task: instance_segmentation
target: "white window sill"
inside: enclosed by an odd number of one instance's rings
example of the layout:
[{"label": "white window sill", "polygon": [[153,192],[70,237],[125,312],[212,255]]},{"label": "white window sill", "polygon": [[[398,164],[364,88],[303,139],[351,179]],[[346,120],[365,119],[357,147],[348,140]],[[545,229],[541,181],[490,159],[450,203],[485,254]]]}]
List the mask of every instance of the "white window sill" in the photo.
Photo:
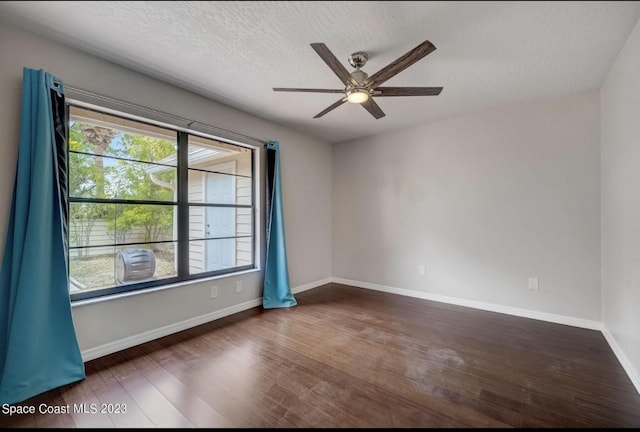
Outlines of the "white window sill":
[{"label": "white window sill", "polygon": [[233,273],[213,276],[205,278],[190,280],[181,282],[142,289],[109,295],[81,300],[71,302],[71,306],[72,308],[119,299],[132,296],[147,294],[154,292],[170,289],[177,288],[199,283],[220,279],[234,277],[262,271],[260,268],[256,268]]}]

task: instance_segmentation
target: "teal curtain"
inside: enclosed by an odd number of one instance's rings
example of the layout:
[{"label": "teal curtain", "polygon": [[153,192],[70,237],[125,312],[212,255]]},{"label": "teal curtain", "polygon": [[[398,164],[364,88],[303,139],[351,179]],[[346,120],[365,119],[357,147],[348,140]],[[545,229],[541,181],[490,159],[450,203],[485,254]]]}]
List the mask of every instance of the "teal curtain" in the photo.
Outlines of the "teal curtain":
[{"label": "teal curtain", "polygon": [[18,160],[0,278],[0,403],[17,403],[43,392],[85,378],[85,371],[73,324],[68,287],[68,274],[65,244],[66,217],[67,213],[65,188],[59,186],[66,181],[66,122],[64,112],[64,90],[60,81],[44,71],[23,68],[23,92]]},{"label": "teal curtain", "polygon": [[271,141],[266,144],[267,168],[266,196],[267,208],[267,249],[265,269],[265,277],[263,289],[263,305],[264,309],[275,308],[283,308],[295,306],[297,303],[291,291],[288,271],[282,203],[279,143],[275,141]]}]

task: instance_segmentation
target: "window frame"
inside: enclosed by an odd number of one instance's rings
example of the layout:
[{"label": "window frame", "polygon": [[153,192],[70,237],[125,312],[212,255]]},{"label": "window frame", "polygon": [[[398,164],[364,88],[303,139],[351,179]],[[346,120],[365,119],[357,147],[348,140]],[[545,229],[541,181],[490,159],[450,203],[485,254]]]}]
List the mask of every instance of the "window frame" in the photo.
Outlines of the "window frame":
[{"label": "window frame", "polygon": [[[67,192],[67,213],[72,202],[90,202],[112,204],[155,204],[177,206],[177,235],[175,240],[154,242],[161,243],[175,242],[176,246],[177,260],[177,276],[155,280],[144,281],[82,291],[69,292],[71,302],[108,297],[123,293],[142,292],[167,286],[174,286],[184,283],[247,272],[260,269],[260,253],[257,240],[260,234],[258,219],[260,214],[256,197],[259,186],[259,169],[260,147],[246,143],[178,126],[174,124],[162,122],[74,99],[67,98],[65,102],[65,121],[68,126],[70,119],[70,108],[74,107],[131,121],[146,125],[165,128],[176,134],[177,201],[154,201],[71,197]],[[199,202],[189,203],[188,188],[189,161],[188,157],[189,135],[217,141],[230,145],[250,150],[251,174],[251,205],[203,203]],[[206,236],[202,239],[189,239],[189,210],[190,206],[199,207],[226,207],[251,209],[251,224],[252,264],[199,273],[189,274],[189,241],[206,241]],[[67,230],[66,246],[67,260],[67,267],[69,270],[70,250],[77,248],[69,245],[69,230]],[[123,245],[114,240],[112,244],[101,245],[100,247],[114,247]],[[70,146],[66,145],[66,160],[69,161]],[[68,180],[71,168],[67,162],[67,177]],[[67,143],[69,142],[69,128],[67,127]],[[66,182],[63,186],[68,189]]]}]

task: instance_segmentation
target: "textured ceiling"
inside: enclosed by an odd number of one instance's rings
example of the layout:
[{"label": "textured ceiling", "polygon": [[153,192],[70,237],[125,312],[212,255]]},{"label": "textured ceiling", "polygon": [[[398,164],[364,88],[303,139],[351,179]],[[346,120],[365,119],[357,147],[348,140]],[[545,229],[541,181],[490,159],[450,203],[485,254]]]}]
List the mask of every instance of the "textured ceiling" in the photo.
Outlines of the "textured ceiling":
[{"label": "textured ceiling", "polygon": [[[265,1],[233,2],[180,1],[50,2],[0,2],[0,14],[13,22],[57,40],[259,116],[295,128],[333,143],[419,124],[488,107],[594,89],[600,85],[640,15],[640,2],[269,2]],[[311,118],[339,98],[335,94],[275,93],[271,87],[342,88],[339,80],[308,44],[323,41],[349,71],[348,54],[361,50],[369,53],[369,61],[363,70],[372,74],[425,40],[430,40],[438,50],[386,82],[386,86],[444,86],[442,94],[436,97],[401,97],[376,99],[387,116],[377,121],[361,107],[347,103],[319,119]]]}]

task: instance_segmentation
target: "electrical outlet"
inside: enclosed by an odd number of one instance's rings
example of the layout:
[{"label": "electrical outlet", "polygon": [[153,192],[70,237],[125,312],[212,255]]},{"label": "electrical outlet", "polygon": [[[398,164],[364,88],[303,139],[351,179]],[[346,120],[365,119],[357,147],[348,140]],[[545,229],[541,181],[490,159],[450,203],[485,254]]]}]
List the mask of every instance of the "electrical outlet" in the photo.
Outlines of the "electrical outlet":
[{"label": "electrical outlet", "polygon": [[420,264],[418,268],[418,274],[422,276],[426,275],[426,266],[424,264]]},{"label": "electrical outlet", "polygon": [[236,286],[235,291],[238,293],[242,292],[243,288],[242,283],[242,281],[236,281]]},{"label": "electrical outlet", "polygon": [[217,297],[218,295],[218,286],[214,285],[210,287],[210,298],[213,299]]},{"label": "electrical outlet", "polygon": [[529,277],[528,288],[533,290],[537,290],[539,289],[539,285],[538,278],[536,277]]}]

